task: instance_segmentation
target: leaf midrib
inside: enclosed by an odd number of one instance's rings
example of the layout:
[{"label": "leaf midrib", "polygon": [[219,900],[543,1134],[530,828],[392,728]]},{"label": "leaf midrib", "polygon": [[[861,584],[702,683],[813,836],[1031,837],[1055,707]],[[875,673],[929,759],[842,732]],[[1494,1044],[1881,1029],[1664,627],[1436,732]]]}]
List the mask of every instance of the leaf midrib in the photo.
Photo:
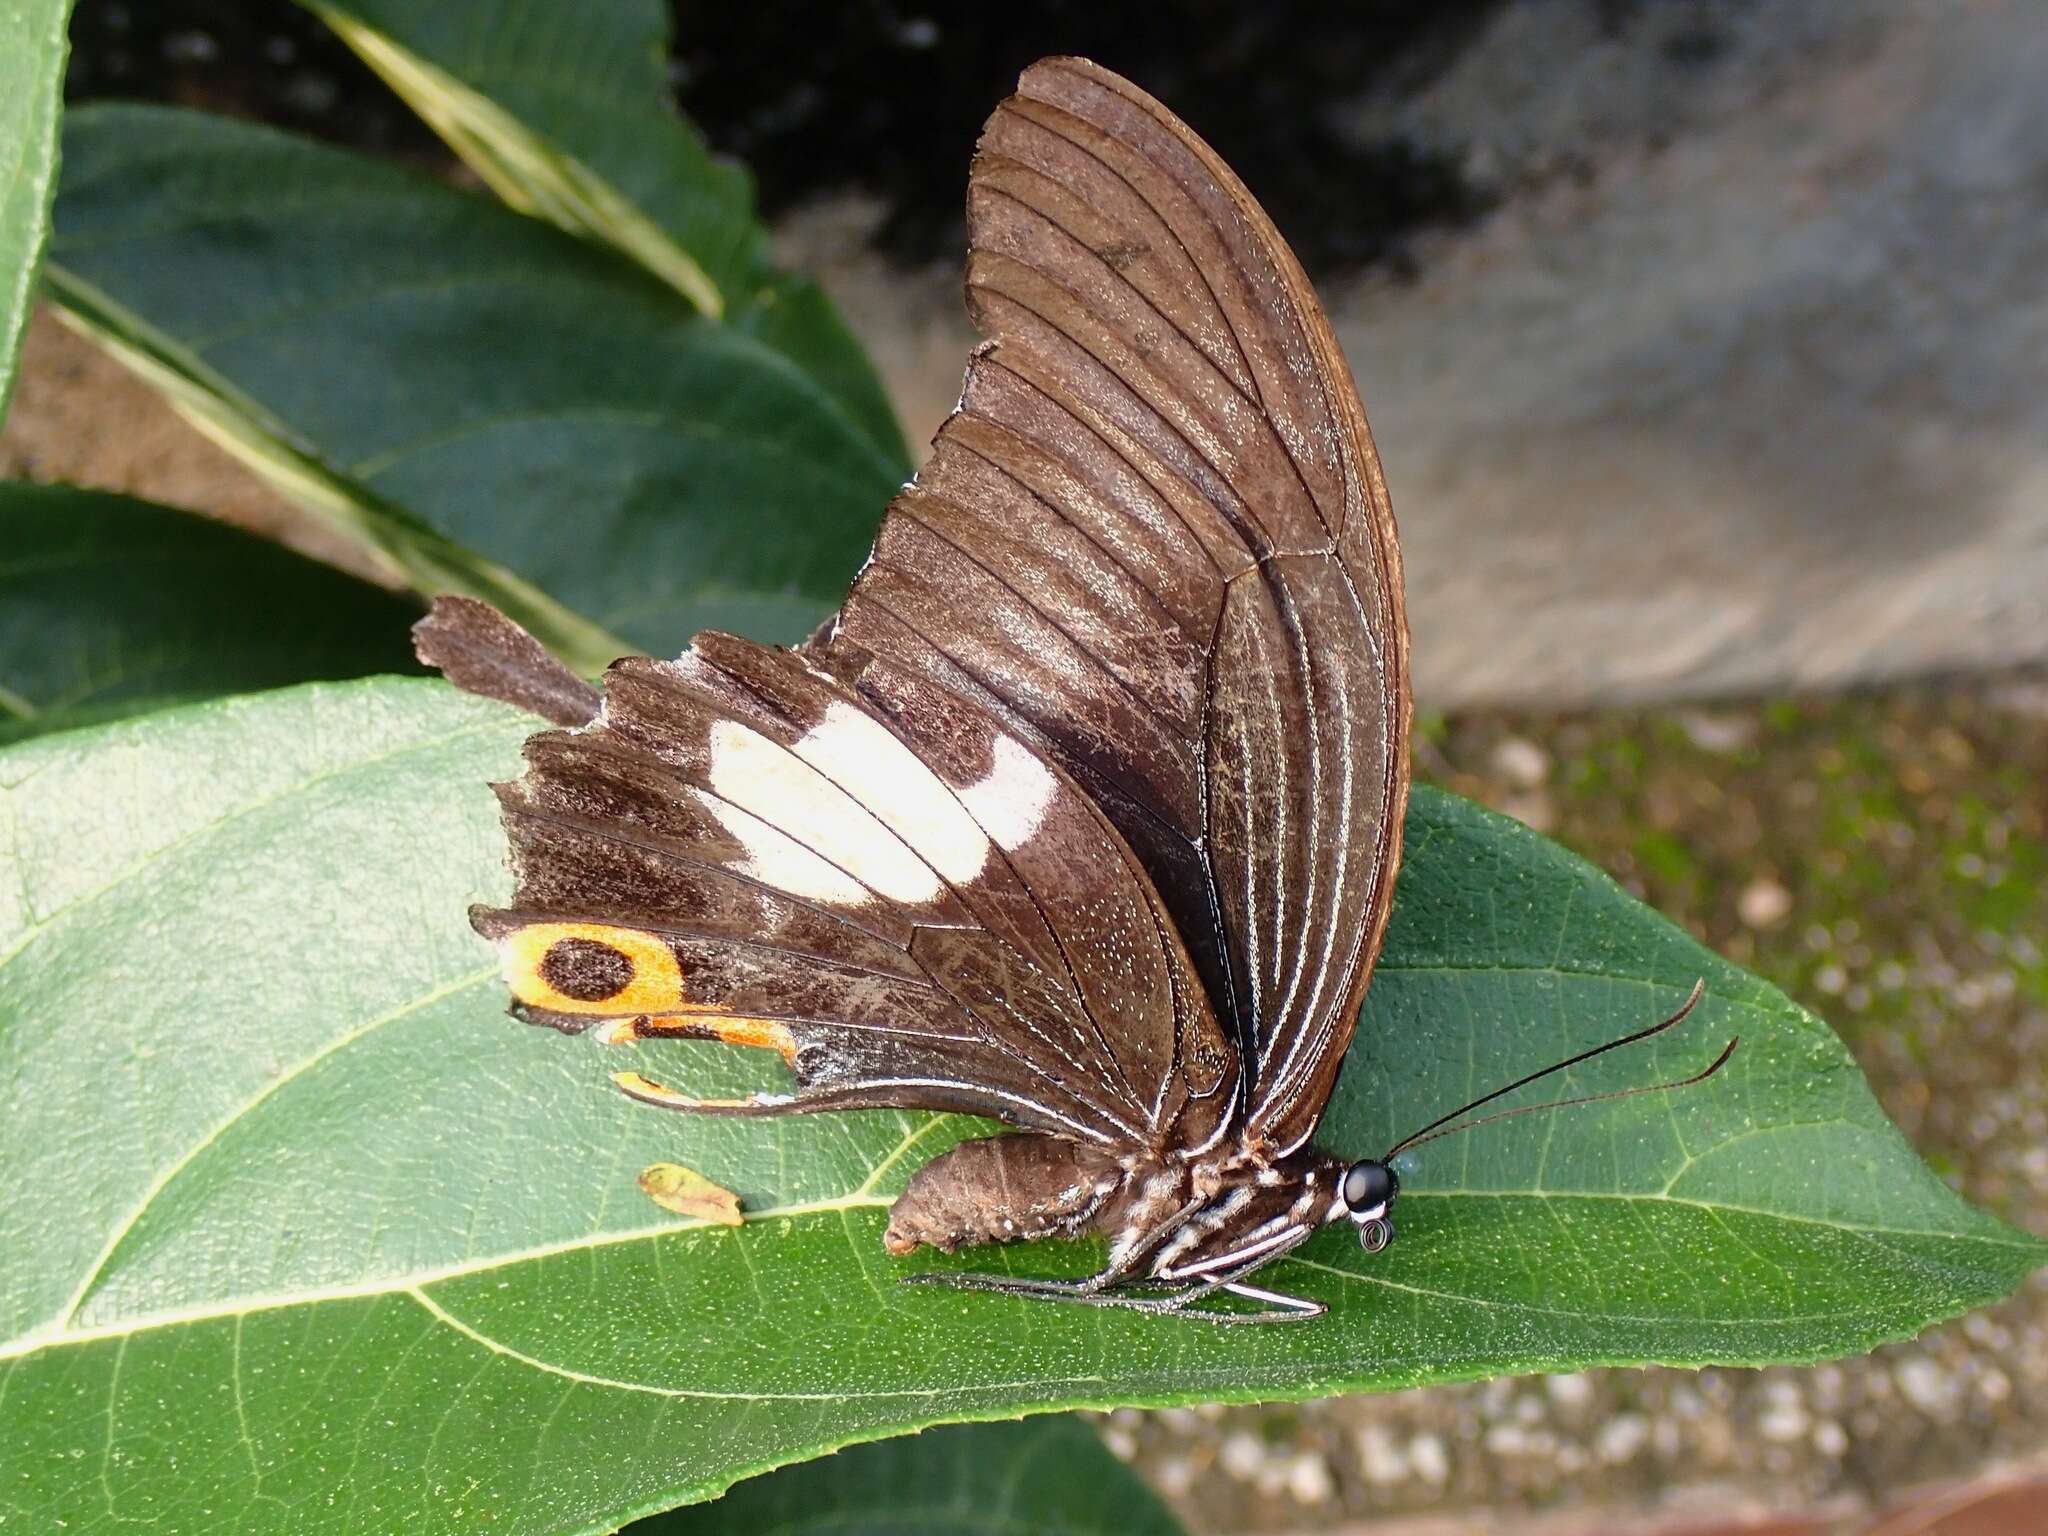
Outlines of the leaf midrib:
[{"label": "leaf midrib", "polygon": [[145,1217],[164,1191],[213,1145],[285,1087],[330,1058],[386,1026],[491,978],[497,967],[487,966],[433,988],[336,1036],[286,1070],[267,1078],[257,1091],[219,1121],[161,1172],[111,1234],[61,1312],[59,1330],[74,1321],[124,1242]]},{"label": "leaf midrib", "polygon": [[[253,315],[245,314],[235,324],[182,339],[178,345],[185,354],[196,359],[246,335],[300,325],[313,317],[397,297],[552,288],[560,277],[538,266],[532,269],[503,267],[376,284],[323,294],[318,300],[277,306]],[[795,361],[734,323],[709,321],[716,343],[734,347],[748,363],[774,378],[815,409],[886,482],[900,478],[907,466],[884,444],[877,442],[836,395]],[[87,287],[95,286],[63,263],[100,249],[129,247],[138,239],[157,239],[207,227],[208,218],[192,216],[188,208],[177,219],[146,226],[130,226],[110,236],[55,241],[48,268]],[[606,246],[622,273],[652,283],[663,296],[671,292],[615,248]],[[622,278],[598,271],[591,278],[601,286],[619,283]],[[638,286],[630,279],[618,289],[622,297]],[[201,367],[190,370],[196,380],[202,377]],[[496,211],[496,206],[479,200],[480,205]]]},{"label": "leaf midrib", "polygon": [[[340,1301],[390,1297],[565,1254],[592,1251],[714,1226],[697,1219],[681,1219],[658,1226],[594,1233],[403,1275],[283,1294],[260,1295],[124,1319],[116,1323],[27,1334],[0,1345],[0,1361],[66,1345],[102,1342],[167,1327],[230,1319],[261,1312]],[[1661,1204],[1837,1231],[1860,1237],[1927,1238],[2037,1254],[2045,1248],[2040,1239],[1865,1225],[1745,1206],[1648,1193],[1545,1191],[1442,1190],[1412,1192],[1408,1200],[1473,1198]],[[861,1186],[845,1194],[746,1212],[749,1224],[889,1207],[895,1196],[875,1193],[873,1186],[926,1132],[949,1117],[934,1116],[912,1129],[871,1171]],[[1882,1307],[1825,1314],[1802,1313],[1789,1318],[1624,1318],[1639,1323],[1793,1327],[1811,1320],[1882,1313]],[[1282,1261],[1337,1276],[1345,1281],[1411,1291],[1420,1289],[1373,1274],[1346,1270],[1295,1254]],[[1566,1313],[1508,1299],[1425,1291],[1428,1295],[1477,1306],[1528,1309],[1593,1320],[1618,1315],[1606,1312]]]},{"label": "leaf midrib", "polygon": [[[66,1327],[121,1240],[164,1186],[233,1124],[285,1081],[408,1010],[402,1008],[368,1023],[294,1069],[236,1111],[174,1165],[136,1208],[96,1261],[95,1269],[66,1306],[63,1321],[0,1343],[0,1360],[12,1359],[58,1345],[95,1342],[161,1328],[244,1316],[252,1313],[334,1301],[384,1297],[524,1263],[704,1228],[712,1223],[688,1218],[613,1232],[599,1232],[442,1266],[408,1276],[381,1277],[358,1283],[276,1295],[239,1298],[229,1302],[141,1315],[113,1323],[77,1328]],[[934,1129],[956,1117],[930,1116],[915,1124],[870,1169],[860,1185],[846,1194],[746,1212],[748,1222],[788,1219],[892,1205],[895,1197],[874,1192],[881,1178]],[[471,976],[435,995],[450,995],[479,979]]]}]

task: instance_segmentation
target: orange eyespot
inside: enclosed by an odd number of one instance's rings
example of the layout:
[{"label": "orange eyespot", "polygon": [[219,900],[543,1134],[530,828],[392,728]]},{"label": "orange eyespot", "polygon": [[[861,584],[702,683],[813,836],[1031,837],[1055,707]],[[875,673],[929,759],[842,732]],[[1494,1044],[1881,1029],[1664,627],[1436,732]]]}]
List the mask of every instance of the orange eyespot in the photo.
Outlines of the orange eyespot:
[{"label": "orange eyespot", "polygon": [[788,1027],[779,1022],[727,1014],[687,998],[680,964],[671,946],[660,937],[639,930],[586,923],[534,923],[514,930],[500,940],[502,975],[519,1002],[554,1012],[598,1016],[612,1021],[600,1028],[599,1038],[608,1045],[668,1036],[719,1040],[729,1044],[771,1050],[793,1063],[796,1044]]},{"label": "orange eyespot", "polygon": [[563,1013],[623,1016],[679,1010],[688,1007],[679,963],[670,945],[655,935],[631,929],[588,923],[535,923],[513,930],[500,941],[501,967],[506,984],[518,1000],[534,1007]]}]

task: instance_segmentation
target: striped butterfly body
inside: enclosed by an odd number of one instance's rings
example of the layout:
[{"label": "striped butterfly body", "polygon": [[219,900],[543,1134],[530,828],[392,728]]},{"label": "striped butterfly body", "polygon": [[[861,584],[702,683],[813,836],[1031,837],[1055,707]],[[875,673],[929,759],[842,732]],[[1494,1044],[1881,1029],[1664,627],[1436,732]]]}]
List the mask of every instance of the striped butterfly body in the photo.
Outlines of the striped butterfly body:
[{"label": "striped butterfly body", "polygon": [[[421,653],[463,687],[525,705],[560,725],[529,740],[523,778],[500,789],[518,884],[511,907],[473,914],[500,951],[519,1017],[616,1041],[679,1035],[772,1049],[790,1065],[793,1091],[711,1101],[627,1072],[618,1081],[636,1099],[694,1114],[757,1116],[876,1106],[982,1114],[1013,1129],[959,1145],[919,1169],[894,1205],[884,1241],[892,1252],[1093,1233],[1109,1240],[1105,1268],[1075,1282],[960,1274],[910,1278],[1233,1320],[1314,1316],[1320,1305],[1251,1286],[1245,1278],[1332,1220],[1351,1219],[1368,1249],[1384,1245],[1397,1184],[1384,1158],[1348,1162],[1313,1146],[1387,922],[1407,791],[1408,655],[1396,530],[1362,408],[1332,333],[1298,264],[1247,190],[1186,126],[1136,87],[1090,62],[1052,58],[1031,67],[988,123],[970,173],[968,302],[984,339],[926,466],[888,509],[873,552],[831,625],[794,651],[703,633],[679,660],[620,660],[597,695],[484,604],[444,598],[420,628]],[[1190,1306],[1222,1290],[1259,1301],[1263,1310]]]}]

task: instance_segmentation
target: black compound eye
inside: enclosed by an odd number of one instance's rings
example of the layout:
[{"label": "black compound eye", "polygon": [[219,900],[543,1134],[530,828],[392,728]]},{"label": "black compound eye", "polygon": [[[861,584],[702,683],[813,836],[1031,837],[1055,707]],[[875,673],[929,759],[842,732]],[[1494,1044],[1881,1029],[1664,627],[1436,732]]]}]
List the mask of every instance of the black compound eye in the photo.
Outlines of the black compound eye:
[{"label": "black compound eye", "polygon": [[1383,1250],[1393,1240],[1394,1232],[1392,1224],[1384,1219],[1374,1219],[1361,1224],[1359,1228],[1359,1240],[1365,1252],[1375,1254]]},{"label": "black compound eye", "polygon": [[1341,1184],[1340,1193],[1345,1205],[1354,1212],[1374,1209],[1387,1203],[1394,1196],[1395,1182],[1391,1172],[1384,1164],[1372,1161],[1359,1161],[1346,1170]]}]

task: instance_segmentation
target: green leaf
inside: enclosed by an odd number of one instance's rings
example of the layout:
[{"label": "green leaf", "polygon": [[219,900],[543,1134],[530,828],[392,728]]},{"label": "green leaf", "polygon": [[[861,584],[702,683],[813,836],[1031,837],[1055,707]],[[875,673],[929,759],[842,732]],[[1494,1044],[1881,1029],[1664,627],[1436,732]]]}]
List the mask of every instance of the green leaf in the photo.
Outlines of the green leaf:
[{"label": "green leaf", "polygon": [[0,0],[0,419],[4,421],[35,289],[36,273],[48,232],[50,207],[58,163],[58,130],[67,42],[68,0]]},{"label": "green leaf", "polygon": [[200,428],[366,547],[422,592],[467,591],[497,602],[571,662],[592,673],[628,648],[672,655],[697,627],[731,628],[764,639],[796,639],[834,606],[865,552],[902,467],[857,433],[817,382],[747,330],[689,313],[672,292],[605,250],[499,206],[386,165],[243,124],[156,108],[94,108],[71,114],[48,280],[65,313],[157,385]]},{"label": "green leaf", "polygon": [[407,632],[420,610],[402,598],[238,530],[183,511],[108,493],[58,486],[0,483],[0,680],[0,741],[156,709],[176,703],[312,680],[417,670]]},{"label": "green leaf", "polygon": [[700,135],[673,111],[665,79],[670,8],[659,0],[612,0],[596,8],[577,0],[446,0],[424,7],[407,0],[301,0],[324,18],[509,205],[619,250],[713,318],[724,317],[787,355],[824,385],[880,454],[908,472],[907,453],[893,411],[862,349],[815,284],[772,267],[745,171],[710,154]]},{"label": "green leaf", "polygon": [[493,191],[518,210],[618,248],[681,293],[694,307],[718,319],[747,276],[757,236],[746,175],[738,166],[715,159],[698,135],[668,108],[663,74],[668,22],[659,0],[614,0],[600,8],[537,0],[448,0],[429,8],[388,0],[302,0],[378,73]]},{"label": "green leaf", "polygon": [[953,1536],[1179,1536],[1183,1529],[1143,1482],[1106,1450],[1096,1432],[1076,1417],[1059,1416],[1023,1423],[958,1426],[869,1445],[743,1483],[719,1500],[637,1524],[632,1536],[896,1536],[919,1530]]},{"label": "green leaf", "polygon": [[[1520,1120],[1432,1143],[1404,1159],[1399,1241],[1376,1257],[1333,1228],[1261,1277],[1332,1305],[1315,1323],[1245,1329],[908,1287],[880,1241],[887,1205],[913,1169],[976,1123],[883,1111],[765,1120],[695,1119],[629,1104],[606,1081],[622,1061],[712,1095],[776,1082],[773,1055],[681,1041],[623,1050],[516,1025],[463,908],[507,893],[490,781],[513,773],[527,722],[431,683],[381,680],[233,699],[18,745],[0,756],[0,971],[0,1168],[0,1443],[12,1447],[0,1507],[33,1531],[138,1521],[239,1530],[597,1531],[833,1447],[930,1424],[1076,1406],[1297,1397],[1596,1363],[1801,1361],[1866,1349],[2005,1294],[2044,1256],[2044,1244],[1968,1207],[1911,1154],[1826,1026],[1629,899],[1602,875],[1518,826],[1445,794],[1417,791],[1392,930],[1322,1142],[1365,1155],[1485,1087],[1669,1011],[1703,975],[1708,997],[1688,1026],[1572,1075],[1567,1091],[1594,1091],[1693,1071],[1738,1031],[1742,1049],[1708,1085]],[[734,1230],[668,1215],[634,1187],[641,1169],[673,1161],[740,1195],[748,1220]],[[1098,1261],[1099,1246],[1039,1244],[951,1261],[1078,1274]]]}]

